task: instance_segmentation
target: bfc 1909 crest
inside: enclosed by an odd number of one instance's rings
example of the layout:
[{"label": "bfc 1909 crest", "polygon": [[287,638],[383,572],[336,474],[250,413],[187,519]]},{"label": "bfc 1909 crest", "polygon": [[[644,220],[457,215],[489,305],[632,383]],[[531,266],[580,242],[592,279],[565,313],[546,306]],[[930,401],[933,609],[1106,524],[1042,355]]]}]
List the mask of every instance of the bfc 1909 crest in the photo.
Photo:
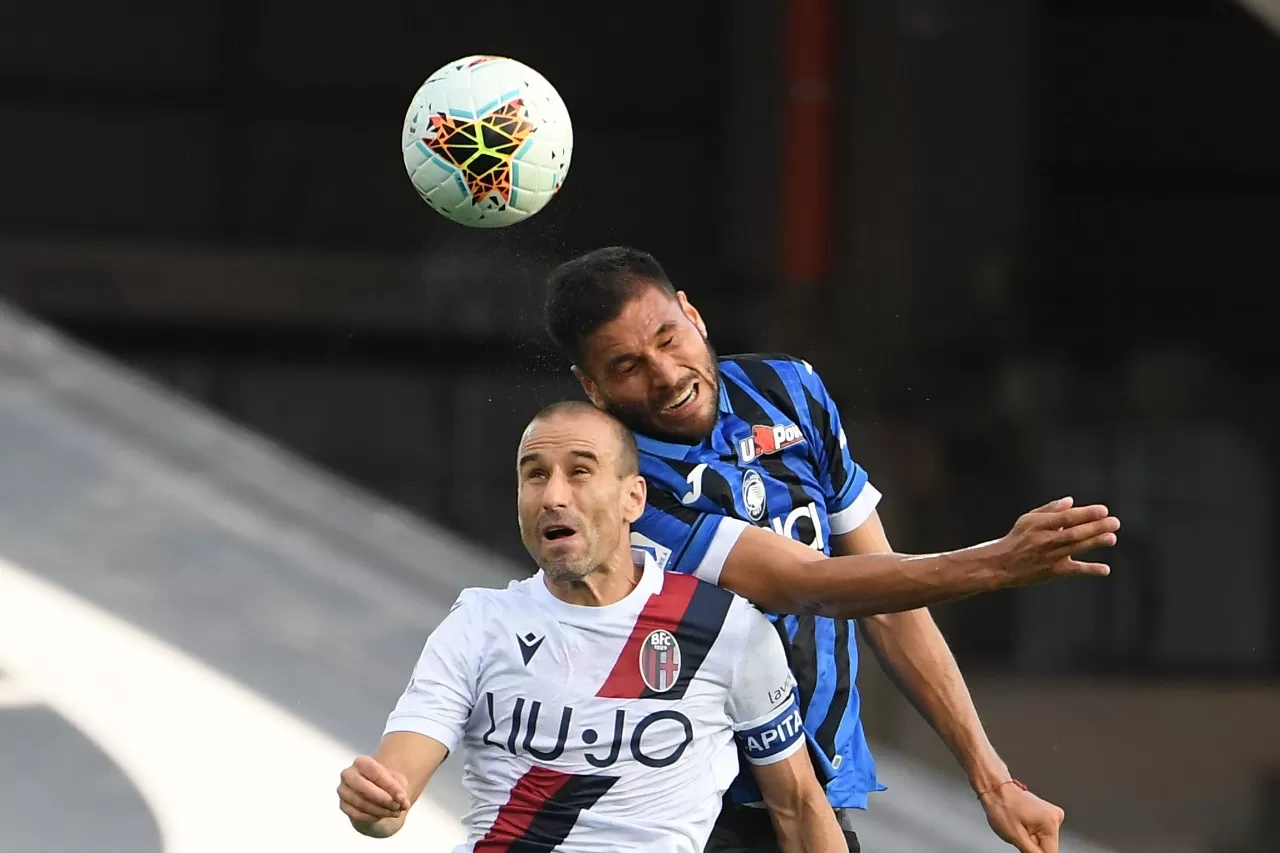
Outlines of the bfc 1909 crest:
[{"label": "bfc 1909 crest", "polygon": [[673,688],[679,678],[681,667],[681,658],[679,645],[674,635],[666,630],[659,629],[649,633],[642,644],[639,657],[639,666],[642,679],[648,688],[658,694]]}]

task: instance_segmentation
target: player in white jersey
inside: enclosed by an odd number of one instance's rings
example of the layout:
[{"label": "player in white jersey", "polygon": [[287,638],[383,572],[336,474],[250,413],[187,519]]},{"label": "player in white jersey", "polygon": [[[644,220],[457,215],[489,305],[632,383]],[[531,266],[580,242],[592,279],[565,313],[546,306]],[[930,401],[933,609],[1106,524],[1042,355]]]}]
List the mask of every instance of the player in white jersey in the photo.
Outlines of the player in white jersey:
[{"label": "player in white jersey", "polygon": [[461,744],[467,751],[465,782],[473,804],[464,821],[469,837],[457,851],[521,851],[697,853],[703,849],[726,789],[737,773],[739,752],[749,761],[786,851],[844,851],[845,841],[809,761],[794,685],[779,637],[765,617],[745,600],[689,576],[665,573],[643,552],[630,552],[629,526],[644,509],[645,482],[637,473],[635,441],[615,420],[585,403],[549,406],[527,428],[519,448],[519,515],[522,538],[542,571],[503,590],[466,589],[427,642],[409,685],[392,712],[375,756],[359,758],[342,773],[340,805],[360,833],[382,837],[395,833],[443,759]]}]

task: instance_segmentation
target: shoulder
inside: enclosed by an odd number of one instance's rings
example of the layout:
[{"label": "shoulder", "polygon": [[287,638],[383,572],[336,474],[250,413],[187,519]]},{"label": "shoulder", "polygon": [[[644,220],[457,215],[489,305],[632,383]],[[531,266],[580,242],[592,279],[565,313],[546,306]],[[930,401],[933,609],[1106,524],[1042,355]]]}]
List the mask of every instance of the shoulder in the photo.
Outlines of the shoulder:
[{"label": "shoulder", "polygon": [[695,599],[711,603],[722,604],[727,608],[737,596],[728,590],[698,579],[692,575],[670,571],[664,571],[662,585],[656,597],[683,601],[692,603]]},{"label": "shoulder", "polygon": [[534,577],[511,581],[506,588],[465,588],[460,593],[450,609],[450,616],[456,614],[461,618],[471,621],[483,621],[489,619],[499,619],[511,611],[527,610],[530,600],[530,585],[538,580]]},{"label": "shoulder", "polygon": [[721,587],[699,580],[695,575],[664,571],[662,587],[657,594],[657,606],[667,610],[678,622],[678,631],[712,637],[719,635],[723,627],[734,619],[737,612],[745,602],[733,593]]},{"label": "shoulder", "polygon": [[721,363],[753,364],[767,363],[790,364],[804,364],[803,359],[784,353],[740,353],[720,357]]},{"label": "shoulder", "polygon": [[794,420],[803,423],[816,415],[823,406],[822,401],[826,396],[825,387],[819,375],[810,363],[803,359],[785,354],[762,354],[752,353],[724,357],[720,362],[721,374],[731,382],[750,387]]},{"label": "shoulder", "polygon": [[803,358],[784,353],[745,353],[723,356],[718,360],[722,369],[727,366],[737,369],[749,374],[762,368],[768,369],[788,379],[793,377],[801,380],[812,379],[821,382],[818,372],[810,362]]}]

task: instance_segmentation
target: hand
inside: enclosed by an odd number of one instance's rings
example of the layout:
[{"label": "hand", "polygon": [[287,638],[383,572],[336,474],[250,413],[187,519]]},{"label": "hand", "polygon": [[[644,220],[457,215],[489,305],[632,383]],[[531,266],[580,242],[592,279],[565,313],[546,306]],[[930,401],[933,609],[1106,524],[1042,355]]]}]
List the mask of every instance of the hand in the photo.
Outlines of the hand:
[{"label": "hand", "polygon": [[989,824],[1000,838],[1017,848],[1020,853],[1059,853],[1059,831],[1065,815],[1062,809],[1013,784],[1006,784],[980,796]]},{"label": "hand", "polygon": [[399,823],[411,805],[407,792],[407,780],[404,775],[387,769],[371,757],[361,756],[355,759],[352,765],[344,770],[337,790],[341,811],[348,816],[357,829],[371,829],[384,819],[395,819],[394,826],[385,828],[393,832],[399,828]]},{"label": "hand", "polygon": [[996,542],[1001,587],[1039,583],[1059,576],[1082,575],[1106,576],[1111,572],[1107,564],[1081,562],[1074,559],[1075,555],[1097,548],[1115,546],[1120,523],[1103,504],[1072,508],[1073,498],[1067,497],[1049,503],[1020,517],[1010,532]]}]

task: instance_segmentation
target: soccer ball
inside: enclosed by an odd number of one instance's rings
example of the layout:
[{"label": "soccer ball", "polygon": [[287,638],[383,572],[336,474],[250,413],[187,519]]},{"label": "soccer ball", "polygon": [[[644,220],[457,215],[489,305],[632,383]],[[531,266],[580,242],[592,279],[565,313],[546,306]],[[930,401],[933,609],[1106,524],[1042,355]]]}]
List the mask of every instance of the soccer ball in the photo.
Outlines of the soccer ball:
[{"label": "soccer ball", "polygon": [[407,112],[402,135],[403,160],[414,187],[429,206],[448,219],[472,227],[503,227],[526,219],[545,207],[562,185],[569,170],[573,141],[570,116],[557,91],[542,75],[518,61],[502,57],[476,55],[454,61],[434,72],[417,91]]}]

